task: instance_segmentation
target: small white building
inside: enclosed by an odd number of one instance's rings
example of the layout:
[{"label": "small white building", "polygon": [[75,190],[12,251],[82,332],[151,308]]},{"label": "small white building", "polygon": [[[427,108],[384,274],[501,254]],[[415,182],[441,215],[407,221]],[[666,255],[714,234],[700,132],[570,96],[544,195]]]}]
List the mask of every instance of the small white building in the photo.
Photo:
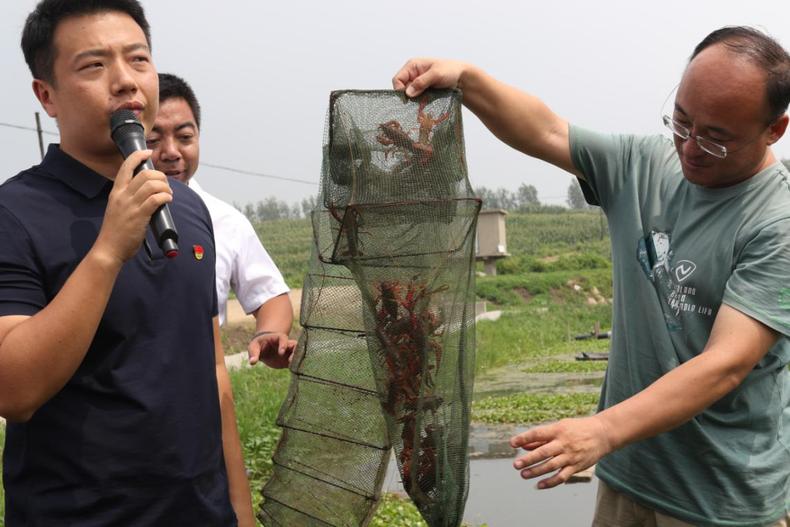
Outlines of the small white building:
[{"label": "small white building", "polygon": [[508,213],[502,209],[481,210],[478,218],[475,249],[476,261],[484,261],[484,270],[487,275],[496,275],[496,260],[502,258],[509,256],[506,243],[506,226],[505,217]]}]

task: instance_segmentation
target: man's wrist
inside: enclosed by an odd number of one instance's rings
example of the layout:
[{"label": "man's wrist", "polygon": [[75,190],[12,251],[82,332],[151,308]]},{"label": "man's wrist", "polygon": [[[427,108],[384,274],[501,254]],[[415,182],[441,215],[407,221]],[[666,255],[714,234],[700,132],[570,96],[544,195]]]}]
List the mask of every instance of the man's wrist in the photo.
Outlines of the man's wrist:
[{"label": "man's wrist", "polygon": [[95,244],[87,253],[83,260],[89,265],[92,266],[94,271],[98,269],[104,272],[118,274],[124,263],[123,259],[116,256],[98,244]]},{"label": "man's wrist", "polygon": [[479,77],[482,72],[479,68],[471,64],[464,63],[456,84],[457,88],[463,91],[474,89],[474,85],[477,81],[476,77]]},{"label": "man's wrist", "polygon": [[276,331],[262,330],[257,332],[251,337],[251,340],[255,340],[259,337],[270,334],[274,334],[277,333]]}]

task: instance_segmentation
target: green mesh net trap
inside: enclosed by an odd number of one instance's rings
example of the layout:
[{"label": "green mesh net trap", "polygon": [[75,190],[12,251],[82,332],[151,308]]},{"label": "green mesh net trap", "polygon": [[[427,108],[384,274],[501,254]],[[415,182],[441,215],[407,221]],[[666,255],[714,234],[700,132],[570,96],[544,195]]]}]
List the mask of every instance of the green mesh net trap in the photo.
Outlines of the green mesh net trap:
[{"label": "green mesh net trap", "polygon": [[325,136],[320,197],[312,218],[314,241],[309,271],[304,283],[300,324],[304,330],[291,366],[292,380],[277,421],[284,430],[274,456],[274,473],[263,489],[265,501],[259,518],[267,526],[313,526],[354,527],[367,525],[375,510],[392,448],[404,488],[431,527],[460,526],[469,482],[467,449],[474,364],[474,242],[479,205],[467,178],[461,116],[461,96],[459,91],[432,91],[414,100],[393,91],[340,91],[332,93]]}]

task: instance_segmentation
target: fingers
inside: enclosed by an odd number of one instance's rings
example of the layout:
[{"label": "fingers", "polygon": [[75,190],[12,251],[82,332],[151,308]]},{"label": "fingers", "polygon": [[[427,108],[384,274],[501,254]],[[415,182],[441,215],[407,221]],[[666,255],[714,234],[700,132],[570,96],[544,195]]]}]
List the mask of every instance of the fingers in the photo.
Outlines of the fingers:
[{"label": "fingers", "polygon": [[392,80],[393,89],[398,90],[405,90],[405,94],[409,97],[417,97],[428,88],[433,87],[441,88],[454,87],[458,79],[453,79],[451,74],[447,79],[446,71],[450,62],[426,58],[416,58],[408,61],[396,74]]},{"label": "fingers", "polygon": [[553,457],[558,456],[563,453],[562,446],[556,442],[551,442],[540,447],[519,458],[514,461],[514,468],[521,469],[543,462]]},{"label": "fingers", "polygon": [[270,333],[260,336],[252,340],[248,346],[249,364],[253,365],[260,361],[264,361],[268,366],[279,368],[284,367],[290,364],[290,360],[296,341],[289,339],[287,334],[283,333]]},{"label": "fingers", "polygon": [[419,67],[420,59],[412,59],[405,63],[392,79],[393,90],[404,90],[411,83],[413,79],[420,75],[420,69]]},{"label": "fingers", "polygon": [[538,443],[545,443],[555,438],[554,425],[543,425],[531,429],[518,435],[514,436],[510,439],[510,444],[512,448],[524,448],[530,450],[533,448],[526,448],[526,445]]},{"label": "fingers", "polygon": [[543,462],[521,470],[520,474],[522,478],[527,479],[536,477],[562,469],[568,464],[567,456],[562,455],[545,460],[544,462]]},{"label": "fingers", "polygon": [[279,337],[278,348],[278,355],[284,358],[287,352],[288,338],[287,334],[282,333]]},{"label": "fingers", "polygon": [[539,481],[537,485],[539,489],[543,489],[552,488],[558,485],[566,483],[575,473],[583,469],[582,467],[576,467],[569,465],[567,465],[556,473],[554,476]]},{"label": "fingers", "polygon": [[101,230],[97,239],[96,251],[121,262],[128,260],[139,250],[147,226],[153,213],[161,206],[172,201],[172,192],[164,174],[154,170],[144,170],[133,178],[133,173],[136,167],[149,158],[152,154],[151,150],[133,152],[122,164],[116,175],[105,212]]},{"label": "fingers", "polygon": [[143,170],[136,177],[132,175],[136,167],[150,157],[152,153],[150,150],[133,152],[124,162],[119,170],[114,183],[114,191],[123,192],[130,196],[131,204],[141,207],[143,212],[150,216],[159,206],[172,201],[172,191],[169,185],[166,175],[161,172],[153,170]]},{"label": "fingers", "polygon": [[272,346],[277,346],[279,342],[279,335],[275,333],[270,333],[264,335],[258,336],[249,343],[248,347],[249,361],[250,365],[254,365],[262,359],[262,355],[268,353]]},{"label": "fingers", "polygon": [[520,476],[525,479],[529,479],[542,476],[547,474],[554,473],[551,477],[539,481],[537,487],[540,489],[552,488],[568,481],[572,475],[588,467],[583,463],[574,461],[574,456],[559,451],[556,455],[547,458],[545,454],[541,454],[541,461],[534,463],[525,456],[515,462],[514,466],[518,469],[522,467],[527,467],[520,470]]},{"label": "fingers", "polygon": [[417,97],[427,89],[433,85],[437,77],[436,71],[431,68],[412,80],[406,88],[405,92],[408,97]]},{"label": "fingers", "polygon": [[150,150],[143,150],[131,153],[123,162],[116,176],[114,184],[117,187],[126,187],[133,178],[134,169],[142,163],[151,157],[153,152]]},{"label": "fingers", "polygon": [[260,357],[261,347],[259,339],[253,339],[248,345],[249,364],[254,365],[258,363]]},{"label": "fingers", "polygon": [[555,472],[552,476],[539,482],[538,488],[550,488],[565,482],[575,473],[593,465],[602,457],[612,450],[606,434],[606,429],[600,425],[596,416],[566,419],[547,425],[536,427],[512,438],[511,445],[515,448],[523,448],[528,452],[514,461],[514,466],[525,480]]}]

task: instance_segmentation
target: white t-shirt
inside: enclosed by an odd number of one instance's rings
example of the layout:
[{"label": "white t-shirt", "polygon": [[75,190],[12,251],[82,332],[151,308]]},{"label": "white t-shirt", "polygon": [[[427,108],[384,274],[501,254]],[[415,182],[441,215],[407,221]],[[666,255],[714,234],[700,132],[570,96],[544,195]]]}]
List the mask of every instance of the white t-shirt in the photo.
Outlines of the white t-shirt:
[{"label": "white t-shirt", "polygon": [[280,272],[263,246],[248,219],[234,207],[204,191],[193,177],[189,183],[189,187],[198,194],[208,208],[213,225],[216,249],[216,284],[220,325],[224,324],[227,317],[227,301],[231,287],[245,312],[250,314],[270,299],[289,291]]}]

